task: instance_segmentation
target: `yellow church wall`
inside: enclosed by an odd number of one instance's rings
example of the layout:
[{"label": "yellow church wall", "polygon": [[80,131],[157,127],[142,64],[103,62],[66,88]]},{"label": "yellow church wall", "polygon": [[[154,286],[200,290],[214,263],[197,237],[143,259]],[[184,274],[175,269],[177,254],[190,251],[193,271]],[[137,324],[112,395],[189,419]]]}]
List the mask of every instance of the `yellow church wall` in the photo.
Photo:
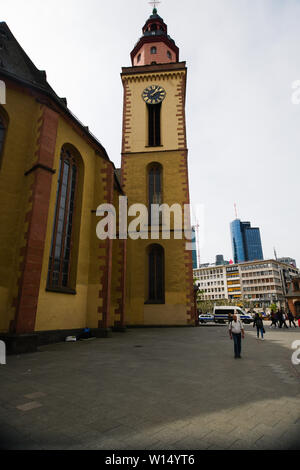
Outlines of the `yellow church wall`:
[{"label": "yellow church wall", "polygon": [[100,266],[104,265],[104,261],[99,258],[105,256],[105,250],[100,241],[96,236],[96,227],[99,220],[96,216],[97,207],[106,200],[107,196],[105,188],[105,183],[101,171],[105,169],[108,163],[101,158],[97,157],[95,160],[95,175],[96,181],[94,187],[94,193],[91,218],[90,241],[89,264],[87,303],[86,307],[87,311],[87,326],[91,328],[98,328],[99,314],[97,309],[103,306],[102,298],[98,294],[102,289],[100,273]]},{"label": "yellow church wall", "polygon": [[185,147],[185,134],[183,126],[183,113],[185,97],[184,94],[186,75],[185,69],[174,72],[165,72],[133,75],[135,76],[125,75],[121,76],[125,86],[125,99],[127,103],[127,111],[124,117],[126,119],[124,131],[126,141],[122,152],[139,152],[155,150],[155,148],[148,146],[148,112],[146,103],[142,98],[143,91],[150,85],[160,85],[166,90],[166,97],[162,103],[161,112],[161,150],[171,150]]},{"label": "yellow church wall", "polygon": [[[179,204],[182,206],[188,202],[186,190],[187,178],[187,171],[182,169],[186,161],[186,154],[180,150],[176,151],[161,152],[155,151],[150,153],[130,154],[123,155],[122,171],[125,179],[124,184],[124,188],[125,192],[128,196],[128,205],[139,203],[148,205],[148,167],[151,163],[158,162],[162,167],[162,193],[163,203],[170,205]],[[171,217],[171,228],[173,228],[173,217]]]},{"label": "yellow church wall", "polygon": [[[128,240],[127,244],[128,248],[127,280],[126,293],[126,321],[128,325],[185,325],[188,323],[187,310],[188,298],[187,300],[186,277],[184,253],[184,240],[175,240],[171,238],[170,240]],[[164,248],[165,262],[165,304],[147,304],[148,286],[148,270],[147,247],[156,242]]]},{"label": "yellow church wall", "polygon": [[144,324],[149,326],[150,325],[157,326],[164,325],[181,326],[187,324],[186,305],[180,304],[168,304],[164,305],[144,305]]},{"label": "yellow church wall", "polygon": [[[110,310],[110,327],[115,326],[116,322],[120,322],[120,312],[119,314],[121,291],[121,281],[122,261],[121,254],[120,250],[122,241],[118,239],[113,240],[112,247],[112,259],[111,282],[111,287]],[[117,238],[119,233],[119,199],[120,193],[114,190],[113,204],[115,208],[116,212],[116,232]]]},{"label": "yellow church wall", "polygon": [[[57,171],[53,177],[50,202],[42,272],[36,321],[35,331],[83,328],[87,326],[97,327],[97,305],[99,305],[99,277],[97,280],[95,273],[91,272],[90,263],[96,254],[92,251],[96,244],[91,245],[91,239],[96,239],[95,222],[95,216],[96,204],[103,202],[104,194],[101,190],[101,182],[100,175],[101,169],[108,162],[101,162],[102,158],[98,156],[89,144],[75,132],[64,119],[60,118],[58,128],[54,167]],[[78,206],[74,217],[81,217],[77,222],[80,227],[78,243],[78,257],[76,267],[76,283],[74,287],[76,291],[76,295],[46,291],[49,258],[54,217],[60,155],[61,149],[64,144],[72,144],[80,154],[83,162],[84,182],[83,180],[81,216],[78,212]],[[97,270],[95,264],[92,269]],[[95,284],[91,287],[90,282]],[[97,198],[94,196],[97,191]]]},{"label": "yellow church wall", "polygon": [[25,172],[30,169],[36,158],[35,154],[38,131],[38,120],[40,116],[40,106],[35,99],[18,88],[7,83],[7,90],[6,105],[2,108],[4,117],[7,113],[9,119],[0,171],[0,291],[0,331],[6,332],[9,330],[10,322],[14,319],[18,289],[17,283],[21,273],[20,268],[23,258],[20,254],[20,250],[25,244],[25,235],[28,225],[25,219],[30,203],[28,203],[33,178],[32,174],[25,176]]},{"label": "yellow church wall", "polygon": [[113,252],[112,267],[111,288],[111,292],[110,315],[110,327],[113,327],[115,325],[115,321],[119,321],[120,315],[116,313],[119,307],[118,303],[120,295],[120,266],[117,262],[120,260],[119,251],[119,247],[120,241],[116,239],[117,240],[113,240],[113,249],[112,254]]}]

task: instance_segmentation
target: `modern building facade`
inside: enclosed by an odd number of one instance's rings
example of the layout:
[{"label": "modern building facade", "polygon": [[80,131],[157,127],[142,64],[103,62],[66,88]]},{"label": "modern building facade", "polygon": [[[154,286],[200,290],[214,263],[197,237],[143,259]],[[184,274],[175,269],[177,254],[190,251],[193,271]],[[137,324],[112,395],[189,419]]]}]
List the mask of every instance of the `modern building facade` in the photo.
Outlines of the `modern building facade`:
[{"label": "modern building facade", "polygon": [[251,226],[250,222],[242,222],[238,219],[235,219],[230,225],[232,246],[234,262],[237,263],[256,260],[263,260],[263,253],[259,228],[255,228]]},{"label": "modern building facade", "polygon": [[300,318],[300,275],[294,277],[293,278],[289,284],[288,289],[288,291],[286,297],[288,304],[290,310],[296,318]]},{"label": "modern building facade", "polygon": [[297,267],[296,260],[292,258],[288,257],[280,257],[282,258],[277,258],[277,262],[278,261],[282,263],[289,264],[295,267]]},{"label": "modern building facade", "polygon": [[216,266],[223,265],[228,265],[230,261],[224,260],[224,256],[222,255],[216,255],[216,260],[215,262]]},{"label": "modern building facade", "polygon": [[225,266],[217,266],[208,264],[208,265],[199,268],[194,271],[194,278],[195,282],[199,288],[200,294],[201,299],[206,300],[219,300],[228,298],[227,283],[226,271]]},{"label": "modern building facade", "polygon": [[275,260],[267,260],[256,262],[248,262],[226,266],[209,265],[209,266],[194,270],[194,277],[199,288],[202,293],[201,295],[203,300],[219,300],[224,299],[240,301],[245,300],[257,304],[262,307],[268,306],[274,302],[283,302],[288,291],[289,284],[293,278],[299,274],[299,270],[288,264],[281,263]]}]

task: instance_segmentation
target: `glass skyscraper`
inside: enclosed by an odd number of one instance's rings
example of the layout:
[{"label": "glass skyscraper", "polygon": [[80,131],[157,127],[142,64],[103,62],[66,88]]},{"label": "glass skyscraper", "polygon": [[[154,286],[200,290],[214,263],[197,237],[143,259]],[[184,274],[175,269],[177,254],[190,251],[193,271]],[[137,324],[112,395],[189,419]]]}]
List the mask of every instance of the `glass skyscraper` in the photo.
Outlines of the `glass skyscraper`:
[{"label": "glass skyscraper", "polygon": [[193,236],[192,241],[192,255],[193,265],[193,269],[197,269],[198,268],[197,257],[196,237],[195,227],[192,227]]},{"label": "glass skyscraper", "polygon": [[260,232],[259,228],[252,228],[250,222],[242,222],[238,219],[237,219],[230,223],[231,231],[231,237],[233,253],[234,261],[236,263],[244,262],[246,261],[263,260],[263,254],[261,241]]}]

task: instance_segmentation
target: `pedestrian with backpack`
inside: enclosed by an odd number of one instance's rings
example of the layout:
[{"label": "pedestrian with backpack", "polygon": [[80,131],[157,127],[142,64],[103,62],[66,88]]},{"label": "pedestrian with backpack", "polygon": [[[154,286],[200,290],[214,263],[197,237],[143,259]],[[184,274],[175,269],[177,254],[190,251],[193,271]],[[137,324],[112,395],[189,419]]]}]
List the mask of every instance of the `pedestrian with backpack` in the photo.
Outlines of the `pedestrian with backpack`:
[{"label": "pedestrian with backpack", "polygon": [[241,351],[242,339],[244,339],[244,327],[242,322],[237,316],[236,312],[235,310],[232,321],[229,322],[229,335],[231,339],[234,343],[234,358],[241,358]]},{"label": "pedestrian with backpack", "polygon": [[256,325],[257,331],[257,339],[259,339],[259,334],[261,334],[261,339],[264,340],[264,335],[265,331],[263,322],[262,315],[257,313],[254,320],[253,325],[253,329]]}]

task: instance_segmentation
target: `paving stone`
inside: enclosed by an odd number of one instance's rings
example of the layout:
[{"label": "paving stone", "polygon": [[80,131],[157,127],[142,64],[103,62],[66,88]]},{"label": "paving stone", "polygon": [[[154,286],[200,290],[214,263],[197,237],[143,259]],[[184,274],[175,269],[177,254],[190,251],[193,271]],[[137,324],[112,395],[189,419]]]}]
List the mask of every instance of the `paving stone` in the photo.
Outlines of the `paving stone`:
[{"label": "paving stone", "polygon": [[34,409],[39,408],[43,406],[41,403],[37,402],[30,402],[22,405],[18,405],[16,408],[21,411],[29,411]]},{"label": "paving stone", "polygon": [[44,397],[47,395],[41,392],[35,392],[27,395],[24,395],[25,398],[30,399],[35,399],[39,398]]},{"label": "paving stone", "polygon": [[[290,344],[299,332],[268,330],[266,342],[257,342],[250,327],[246,327],[246,339],[243,345],[243,358],[238,369],[232,355],[232,344],[222,328],[187,329],[183,328],[157,329],[129,329],[125,335],[113,334],[112,338],[71,345],[63,343],[45,346],[36,355],[11,356],[8,365],[1,370],[0,418],[13,446],[17,449],[23,441],[27,448],[58,449],[151,449],[155,450],[174,449],[234,449],[293,448],[299,434],[300,400],[298,374],[292,365]],[[40,404],[38,409],[23,401],[25,396],[30,402]],[[140,343],[144,348],[135,348]]]}]

